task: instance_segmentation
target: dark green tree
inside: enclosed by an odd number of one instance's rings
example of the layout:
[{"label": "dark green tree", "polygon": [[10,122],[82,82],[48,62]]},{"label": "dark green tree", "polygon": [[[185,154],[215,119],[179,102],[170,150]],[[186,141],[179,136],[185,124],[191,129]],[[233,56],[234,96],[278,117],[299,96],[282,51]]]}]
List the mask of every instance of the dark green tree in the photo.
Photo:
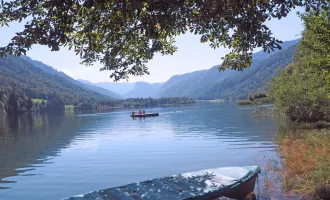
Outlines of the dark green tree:
[{"label": "dark green tree", "polygon": [[5,105],[1,100],[0,103],[0,115],[4,115],[8,113],[6,113]]},{"label": "dark green tree", "polygon": [[27,102],[27,104],[26,108],[28,111],[32,111],[33,107],[33,102],[31,98],[29,98]]},{"label": "dark green tree", "polygon": [[64,108],[65,104],[64,104],[63,100],[59,99],[61,98],[55,97],[47,101],[47,109],[50,110],[56,111],[60,111],[64,110]]},{"label": "dark green tree", "polygon": [[15,92],[12,92],[9,96],[7,104],[8,104],[9,113],[10,112],[16,113],[19,112],[19,102],[17,96]]},{"label": "dark green tree", "polygon": [[318,10],[329,8],[329,0],[206,0],[107,0],[103,1],[93,0],[13,0],[1,4],[0,12],[0,26],[4,26],[12,22],[27,21],[24,30],[16,34],[8,45],[0,49],[0,56],[11,54],[19,55],[24,54],[35,44],[47,45],[53,51],[58,51],[61,46],[67,46],[82,57],[82,63],[90,65],[97,61],[105,66],[100,70],[112,70],[111,76],[118,80],[133,75],[141,75],[149,73],[145,64],[152,59],[155,53],[172,54],[178,49],[174,46],[176,36],[189,32],[201,35],[201,42],[209,42],[212,48],[223,46],[230,48],[232,52],[225,56],[221,69],[230,68],[240,70],[251,65],[251,55],[254,48],[261,47],[266,51],[270,51],[276,48],[281,48],[278,41],[272,35],[271,30],[265,25],[265,21],[274,18],[280,19],[286,16],[294,7],[303,6],[307,11],[311,9]]},{"label": "dark green tree", "polygon": [[42,109],[46,107],[46,102],[44,101],[41,102],[41,107]]}]

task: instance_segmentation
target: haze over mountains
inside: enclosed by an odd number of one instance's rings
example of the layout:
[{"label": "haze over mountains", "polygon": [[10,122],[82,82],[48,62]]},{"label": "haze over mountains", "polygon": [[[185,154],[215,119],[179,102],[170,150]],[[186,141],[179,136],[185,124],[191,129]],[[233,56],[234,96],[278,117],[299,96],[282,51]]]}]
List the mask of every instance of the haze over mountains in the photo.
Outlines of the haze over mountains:
[{"label": "haze over mountains", "polygon": [[289,41],[282,44],[283,49],[278,52],[274,52],[270,54],[262,52],[255,53],[253,56],[253,63],[250,67],[241,71],[226,70],[219,72],[218,69],[220,65],[212,67],[211,69],[198,71],[181,75],[177,75],[172,77],[161,87],[156,96],[161,97],[180,96],[184,96],[196,99],[201,99],[205,100],[214,99],[226,99],[230,100],[235,99],[246,99],[249,93],[252,93],[262,89],[275,75],[279,69],[282,69],[292,62],[294,56],[294,52],[299,41],[298,39],[293,41]]},{"label": "haze over mountains", "polygon": [[123,83],[105,82],[101,82],[93,83],[86,80],[80,79],[76,79],[79,81],[86,84],[92,85],[106,89],[114,92],[120,95],[124,95],[126,93],[130,91],[134,88],[134,84],[136,83]]},{"label": "haze over mountains", "polygon": [[69,104],[78,101],[95,101],[111,99],[129,98],[166,97],[188,97],[196,99],[244,99],[250,93],[263,90],[265,86],[278,70],[283,68],[292,62],[294,52],[299,41],[299,39],[282,43],[283,50],[276,52],[269,54],[262,51],[253,54],[253,63],[251,67],[246,69],[242,72],[228,70],[220,72],[217,70],[219,66],[215,66],[210,69],[206,70],[197,71],[180,75],[176,75],[172,77],[165,83],[148,83],[144,82],[130,83],[122,83],[104,82],[94,83],[84,80],[75,80],[69,76],[41,62],[33,60],[27,56],[17,57],[10,56],[6,58],[0,59],[0,78],[1,88],[7,86],[21,89],[31,98],[45,98],[54,93],[60,94]]},{"label": "haze over mountains", "polygon": [[282,51],[276,51],[269,54],[262,51],[253,54],[253,65],[241,72],[231,70],[227,70],[219,72],[218,69],[220,65],[215,66],[210,69],[197,71],[180,75],[172,76],[167,82],[163,83],[152,84],[143,82],[133,83],[111,83],[107,82],[99,83],[93,83],[83,80],[80,81],[114,91],[122,95],[123,98],[138,97],[152,97],[156,98],[163,97],[188,97],[196,99],[201,99],[205,100],[218,98],[223,99],[245,99],[249,94],[263,89],[272,77],[274,77],[278,70],[283,68],[292,62],[294,52],[298,44],[299,40],[293,40],[282,43]]},{"label": "haze over mountains", "polygon": [[104,82],[92,83],[86,80],[78,79],[78,81],[94,86],[96,86],[109,90],[113,91],[121,95],[121,98],[142,98],[155,97],[158,91],[163,84],[164,83],[149,83],[145,82],[127,83],[118,83]]}]

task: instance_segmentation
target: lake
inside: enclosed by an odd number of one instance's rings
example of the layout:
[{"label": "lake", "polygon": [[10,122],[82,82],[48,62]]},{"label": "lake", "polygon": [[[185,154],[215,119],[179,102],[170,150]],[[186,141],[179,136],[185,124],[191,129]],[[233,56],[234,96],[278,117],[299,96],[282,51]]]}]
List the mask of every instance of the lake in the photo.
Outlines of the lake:
[{"label": "lake", "polygon": [[78,114],[71,113],[55,114],[29,114],[17,116],[0,116],[0,200],[11,200],[24,199],[43,200],[60,199],[92,191],[143,180],[207,168],[231,166],[257,165],[264,166],[267,158],[276,156],[274,138],[278,126],[276,121],[270,118],[257,118],[252,115],[253,107],[240,107],[230,103],[212,103],[156,108],[147,108],[145,112],[159,112],[161,116],[134,120],[128,116],[132,110],[126,109],[118,109],[107,112]]}]

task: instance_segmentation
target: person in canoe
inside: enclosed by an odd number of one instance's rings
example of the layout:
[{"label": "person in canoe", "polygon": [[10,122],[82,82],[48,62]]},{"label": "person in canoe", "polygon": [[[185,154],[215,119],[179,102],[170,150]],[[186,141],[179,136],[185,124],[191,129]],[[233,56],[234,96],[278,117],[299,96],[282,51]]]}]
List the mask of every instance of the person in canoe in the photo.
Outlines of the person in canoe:
[{"label": "person in canoe", "polygon": [[142,115],[142,111],[140,109],[139,114],[140,115]]},{"label": "person in canoe", "polygon": [[142,111],[143,115],[147,114],[145,112],[145,110]]},{"label": "person in canoe", "polygon": [[135,116],[135,112],[133,110],[132,112],[132,116],[134,117]]}]

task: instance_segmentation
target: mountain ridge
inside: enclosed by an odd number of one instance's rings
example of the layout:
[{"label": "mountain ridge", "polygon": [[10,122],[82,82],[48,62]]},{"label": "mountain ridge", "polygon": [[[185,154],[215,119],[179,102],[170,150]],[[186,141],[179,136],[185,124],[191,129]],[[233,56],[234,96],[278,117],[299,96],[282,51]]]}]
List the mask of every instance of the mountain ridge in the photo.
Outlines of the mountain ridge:
[{"label": "mountain ridge", "polygon": [[157,92],[163,84],[164,83],[154,83],[140,82],[136,82],[133,89],[130,91],[124,94],[124,97],[127,98],[143,98],[154,97]]},{"label": "mountain ridge", "polygon": [[121,98],[119,94],[113,92],[100,87],[94,86],[84,83],[79,82],[66,74],[64,72],[57,70],[54,68],[40,61],[34,60],[31,58],[27,56],[22,56],[19,58],[21,58],[30,63],[35,67],[40,69],[47,73],[58,76],[76,85],[84,88],[110,97],[114,99],[119,99]]},{"label": "mountain ridge", "polygon": [[101,87],[105,89],[112,89],[118,92],[122,98],[143,98],[154,97],[157,91],[163,83],[150,83],[141,81],[132,83],[119,83],[103,82],[99,82],[93,83],[87,80],[82,79],[76,79],[82,83],[88,84]]},{"label": "mountain ridge", "polygon": [[[277,70],[282,69],[292,62],[295,49],[296,49],[299,40],[286,41],[282,45],[283,49],[270,54],[260,51],[253,54],[253,64],[242,72],[233,71],[233,70],[218,71],[219,65],[214,66],[209,69],[201,70],[173,76],[164,83],[149,83],[145,82],[127,83],[116,83],[106,82],[92,83],[88,81],[80,79],[76,80],[62,72],[55,69],[54,68],[39,61],[34,60],[26,56],[18,57],[12,57],[0,59],[0,64],[6,66],[2,66],[2,73],[3,79],[2,83],[6,84],[11,83],[15,88],[23,88],[28,95],[36,97],[41,96],[44,98],[52,91],[58,91],[63,94],[67,102],[71,102],[84,100],[93,101],[109,99],[132,98],[144,98],[151,97],[155,98],[166,97],[187,97],[197,99],[214,99],[218,98],[227,99],[242,99],[247,97],[248,93],[257,91],[263,89],[270,79],[275,76]],[[17,69],[27,72],[30,79],[33,77],[36,81],[24,79],[21,73]],[[119,93],[116,93],[108,89],[113,89]],[[12,65],[17,67],[9,68]],[[7,77],[3,77],[6,72]],[[47,81],[44,77],[48,77]],[[36,86],[35,82],[39,83]]]},{"label": "mountain ridge", "polygon": [[263,88],[263,85],[268,83],[271,78],[275,76],[277,70],[283,68],[292,62],[294,52],[300,39],[287,41],[282,44],[282,50],[273,52],[270,54],[260,51],[253,54],[253,64],[248,68],[243,70],[243,72],[231,70],[227,70],[219,72],[218,69],[220,65],[214,66],[207,70],[196,71],[185,74],[172,76],[167,82],[165,82],[156,95],[158,97],[174,97],[183,96],[196,99],[214,99],[218,98],[225,99],[242,99],[247,98],[248,93],[257,91]]},{"label": "mountain ridge", "polygon": [[33,98],[46,99],[55,98],[59,98],[63,100],[65,104],[73,104],[83,102],[96,102],[102,100],[109,100],[113,98],[96,92],[75,84],[70,81],[69,78],[65,78],[54,74],[48,73],[32,64],[24,59],[20,57],[8,56],[0,59],[0,82],[2,91],[8,94],[11,91],[23,91],[28,97]]},{"label": "mountain ridge", "polygon": [[117,91],[125,98],[136,97],[152,97],[156,98],[165,97],[187,97],[197,99],[213,99],[217,98],[228,99],[243,99],[247,97],[249,92],[255,92],[263,89],[270,79],[275,76],[277,70],[283,68],[292,62],[295,49],[300,40],[301,39],[295,39],[297,40],[286,41],[281,44],[282,50],[276,50],[270,53],[265,52],[262,50],[257,52],[252,55],[253,61],[252,65],[241,72],[232,70],[218,71],[220,65],[216,65],[208,69],[200,70],[178,75],[172,76],[169,80],[164,83],[159,84],[152,88],[152,84],[144,82],[134,83],[112,83],[108,82],[92,83],[85,80],[80,80],[83,82],[99,86]]}]

